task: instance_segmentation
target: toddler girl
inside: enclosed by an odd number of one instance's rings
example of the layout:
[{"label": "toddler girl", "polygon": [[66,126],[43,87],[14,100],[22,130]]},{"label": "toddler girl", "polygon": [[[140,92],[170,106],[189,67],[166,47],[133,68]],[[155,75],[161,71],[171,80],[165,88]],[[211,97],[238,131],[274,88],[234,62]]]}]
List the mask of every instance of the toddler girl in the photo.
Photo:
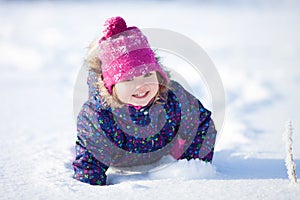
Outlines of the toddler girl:
[{"label": "toddler girl", "polygon": [[170,78],[169,74],[163,69],[145,37],[138,27],[128,27],[122,17],[114,17],[107,20],[104,25],[103,37],[91,44],[84,64],[89,68],[88,82],[89,88],[89,99],[82,107],[77,119],[77,126],[76,157],[73,163],[74,173],[74,179],[93,185],[106,185],[106,172],[109,167],[122,168],[128,168],[156,163],[166,156],[171,156],[175,159],[200,159],[206,162],[212,162],[216,135],[216,131],[209,111],[203,107],[199,100],[189,93],[178,83]]}]

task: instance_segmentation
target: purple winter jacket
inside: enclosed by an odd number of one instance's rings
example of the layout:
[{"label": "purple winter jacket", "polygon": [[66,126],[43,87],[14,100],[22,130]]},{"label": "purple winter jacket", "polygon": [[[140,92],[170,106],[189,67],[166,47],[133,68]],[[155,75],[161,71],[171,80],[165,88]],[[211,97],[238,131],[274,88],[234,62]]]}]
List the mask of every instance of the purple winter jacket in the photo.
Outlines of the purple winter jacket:
[{"label": "purple winter jacket", "polygon": [[188,92],[178,83],[174,81],[170,81],[169,89],[166,94],[166,98],[150,104],[141,108],[136,108],[132,106],[124,106],[121,108],[111,109],[103,106],[103,100],[96,86],[96,78],[95,73],[91,71],[88,78],[89,92],[89,100],[84,103],[77,119],[77,126],[76,157],[73,163],[74,173],[74,178],[80,181],[94,185],[106,185],[106,171],[110,166],[117,167],[128,167],[149,164],[157,161],[165,155],[171,155],[176,159],[185,159],[189,160],[198,158],[207,162],[211,162],[213,157],[215,141],[217,133],[211,118],[211,112],[204,108],[200,101]]}]

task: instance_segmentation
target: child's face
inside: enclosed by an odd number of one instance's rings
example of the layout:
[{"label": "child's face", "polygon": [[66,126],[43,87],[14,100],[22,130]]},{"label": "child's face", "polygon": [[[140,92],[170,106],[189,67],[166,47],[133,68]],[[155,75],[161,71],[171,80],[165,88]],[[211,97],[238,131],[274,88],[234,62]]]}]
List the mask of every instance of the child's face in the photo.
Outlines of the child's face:
[{"label": "child's face", "polygon": [[159,84],[155,70],[151,72],[141,76],[136,77],[132,79],[120,82],[115,85],[115,93],[120,101],[126,104],[130,104],[136,106],[145,106],[155,97],[158,92],[159,88]]}]

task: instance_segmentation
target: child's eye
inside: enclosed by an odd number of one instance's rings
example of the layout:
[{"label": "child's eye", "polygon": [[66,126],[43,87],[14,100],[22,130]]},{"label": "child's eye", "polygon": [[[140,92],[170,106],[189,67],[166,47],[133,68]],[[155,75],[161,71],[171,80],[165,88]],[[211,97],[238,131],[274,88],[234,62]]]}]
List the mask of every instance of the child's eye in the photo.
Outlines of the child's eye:
[{"label": "child's eye", "polygon": [[124,82],[128,82],[133,81],[133,78],[131,79],[124,80]]},{"label": "child's eye", "polygon": [[148,73],[143,76],[145,77],[149,77],[153,75],[153,73]]}]

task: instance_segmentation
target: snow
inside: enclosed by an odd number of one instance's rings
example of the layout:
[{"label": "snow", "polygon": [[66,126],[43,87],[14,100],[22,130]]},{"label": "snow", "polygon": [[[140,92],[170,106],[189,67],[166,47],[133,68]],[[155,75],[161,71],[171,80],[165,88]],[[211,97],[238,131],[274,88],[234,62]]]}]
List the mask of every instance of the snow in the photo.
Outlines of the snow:
[{"label": "snow", "polygon": [[[300,186],[289,182],[284,162],[285,154],[285,146],[282,140],[286,122],[289,118],[293,124],[294,161],[300,167],[300,113],[298,109],[300,76],[299,60],[300,42],[299,33],[300,3],[292,1],[244,1],[240,3],[234,1],[224,4],[220,1],[198,3],[194,1],[151,1],[142,4],[134,1],[124,1],[116,3],[89,1],[72,2],[68,1],[28,1],[0,1],[0,68],[1,108],[0,145],[0,199],[75,199],[90,198],[113,199],[279,199],[298,199],[300,195]],[[97,187],[81,183],[71,178],[73,172],[71,164],[74,157],[73,147],[76,137],[76,128],[73,113],[73,95],[75,82],[88,45],[100,32],[101,26],[106,18],[116,15],[124,16],[128,23],[140,27],[169,29],[188,36],[204,48],[215,64],[223,81],[226,95],[226,117],[223,129],[219,134],[214,160],[211,166],[196,160],[191,162],[181,161],[146,174],[122,174],[111,171],[108,178],[111,186]],[[204,85],[198,95],[205,104],[210,104],[208,91]],[[163,61],[165,65],[181,63],[171,56]],[[191,85],[196,91],[199,87],[194,80]],[[299,177],[300,171],[298,167],[296,171]],[[200,77],[198,82],[202,85]]]}]

